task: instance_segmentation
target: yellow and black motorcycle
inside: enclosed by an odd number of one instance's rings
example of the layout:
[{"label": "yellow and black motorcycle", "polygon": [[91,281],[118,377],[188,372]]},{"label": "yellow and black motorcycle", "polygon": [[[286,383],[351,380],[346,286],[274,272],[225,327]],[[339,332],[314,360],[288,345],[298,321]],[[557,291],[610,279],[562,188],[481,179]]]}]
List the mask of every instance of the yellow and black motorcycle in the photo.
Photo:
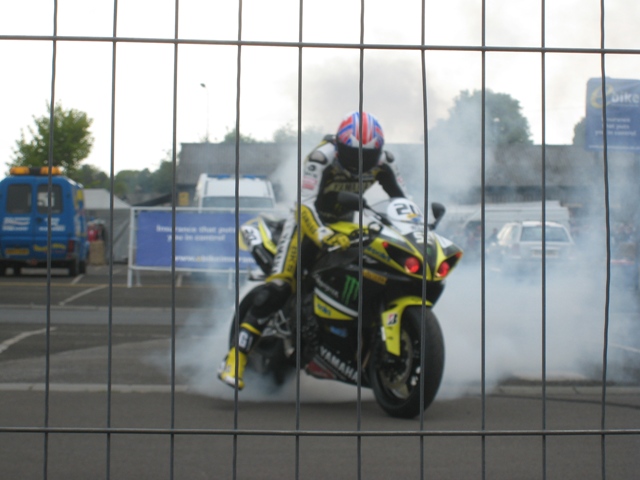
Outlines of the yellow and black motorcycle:
[{"label": "yellow and black motorcycle", "polygon": [[[444,366],[444,341],[439,323],[432,310],[443,290],[445,281],[462,256],[461,248],[433,231],[445,212],[444,205],[432,203],[434,222],[426,226],[420,208],[410,199],[394,198],[370,206],[363,200],[362,229],[359,214],[354,215],[354,222],[341,221],[330,225],[333,230],[349,235],[352,240],[351,248],[343,251],[322,251],[308,268],[303,268],[299,295],[293,294],[283,309],[269,317],[262,336],[249,355],[247,368],[273,377],[276,383],[282,383],[298,364],[310,375],[372,389],[379,406],[393,417],[413,418],[430,405],[439,389]],[[264,274],[268,274],[282,223],[259,216],[241,226],[241,245],[250,250]],[[357,195],[341,192],[338,197],[345,210],[358,210],[361,202]],[[253,289],[241,301],[239,307],[240,324],[252,302]],[[235,320],[230,332],[233,339],[236,326]]]}]

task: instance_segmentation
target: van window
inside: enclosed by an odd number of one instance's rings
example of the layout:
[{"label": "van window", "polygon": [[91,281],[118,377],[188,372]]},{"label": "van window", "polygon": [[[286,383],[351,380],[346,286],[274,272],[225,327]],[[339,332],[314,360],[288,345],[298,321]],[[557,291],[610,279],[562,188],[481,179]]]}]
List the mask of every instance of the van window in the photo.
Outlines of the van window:
[{"label": "van window", "polygon": [[[43,214],[48,213],[48,185],[38,185],[37,198],[38,213]],[[60,185],[52,185],[51,206],[52,213],[57,214],[62,213],[62,190]]]},{"label": "van window", "polygon": [[31,213],[32,201],[32,192],[31,185],[27,184],[12,184],[8,186],[7,195],[7,202],[6,211],[10,214],[26,214]]}]

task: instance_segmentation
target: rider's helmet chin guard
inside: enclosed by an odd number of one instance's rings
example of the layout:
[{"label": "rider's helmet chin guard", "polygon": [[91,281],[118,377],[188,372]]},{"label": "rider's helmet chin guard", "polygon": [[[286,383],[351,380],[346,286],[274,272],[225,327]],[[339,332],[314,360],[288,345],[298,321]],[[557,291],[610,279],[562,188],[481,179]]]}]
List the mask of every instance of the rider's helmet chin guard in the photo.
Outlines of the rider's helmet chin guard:
[{"label": "rider's helmet chin guard", "polygon": [[367,172],[378,164],[384,143],[384,136],[382,128],[378,120],[371,114],[364,112],[353,112],[344,118],[339,127],[336,135],[337,157],[338,163],[350,173],[357,176],[359,172],[359,155],[360,145],[362,145],[362,172]]}]

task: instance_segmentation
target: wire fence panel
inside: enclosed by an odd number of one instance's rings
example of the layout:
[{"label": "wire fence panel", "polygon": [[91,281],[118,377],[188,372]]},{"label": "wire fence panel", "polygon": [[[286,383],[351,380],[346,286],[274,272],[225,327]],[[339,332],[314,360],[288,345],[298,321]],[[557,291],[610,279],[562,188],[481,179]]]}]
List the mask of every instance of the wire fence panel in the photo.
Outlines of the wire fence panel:
[{"label": "wire fence panel", "polygon": [[[19,211],[10,184],[27,185],[13,172],[0,181],[0,469],[7,478],[302,478],[636,478],[640,444],[639,227],[640,78],[636,80],[640,47],[635,41],[639,8],[608,1],[521,2],[460,0],[439,6],[427,1],[242,1],[234,2],[117,0],[88,5],[80,0],[36,0],[0,7],[0,55],[7,71],[1,92],[6,136],[0,143],[11,166],[39,159],[90,187],[106,187],[108,202],[93,192],[79,214],[91,216],[105,234],[98,244],[82,233],[93,254],[75,264],[76,240],[55,240],[65,221],[54,205],[52,169],[40,176],[27,210]],[[374,112],[384,126],[386,186],[359,194],[353,217],[331,227],[350,236],[351,246],[310,264],[305,236],[311,228],[299,207],[320,178],[318,171],[341,157],[305,159],[318,145],[334,143],[339,119],[347,112]],[[250,310],[266,300],[252,288],[271,278],[265,265],[281,259],[278,238],[294,225],[289,252],[295,284],[278,312],[255,320],[264,331],[249,357],[245,389],[230,388],[216,377],[230,346],[248,341]],[[82,159],[100,166],[86,168],[59,147],[62,107],[89,114],[92,138]],[[202,196],[199,175],[236,180],[225,208],[204,208],[193,201]],[[357,173],[341,166],[333,191],[364,192],[369,185],[365,145],[358,152]],[[254,209],[241,178],[268,178],[278,205]],[[390,178],[397,167],[405,199],[387,203]],[[156,188],[150,178],[164,179],[154,201],[140,195]],[[39,124],[34,113],[45,104],[49,112]],[[30,135],[42,140],[28,157]],[[78,198],[68,196],[61,204],[78,207]],[[37,129],[13,130],[36,119]],[[65,264],[56,261],[56,248],[65,252]]]}]

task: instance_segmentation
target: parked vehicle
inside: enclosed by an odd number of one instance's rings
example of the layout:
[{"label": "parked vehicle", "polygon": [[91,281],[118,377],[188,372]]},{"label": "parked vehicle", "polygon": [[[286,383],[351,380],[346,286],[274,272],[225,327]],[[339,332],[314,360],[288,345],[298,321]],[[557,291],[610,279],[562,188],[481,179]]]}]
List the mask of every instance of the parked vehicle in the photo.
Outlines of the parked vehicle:
[{"label": "parked vehicle", "polygon": [[[338,222],[331,225],[332,229],[350,236],[352,246],[344,251],[325,249],[301,277],[300,305],[297,294],[292,295],[282,309],[266,319],[266,329],[249,355],[247,367],[281,383],[296,368],[298,351],[302,368],[311,376],[371,388],[378,403],[385,412],[394,417],[413,418],[430,405],[439,389],[444,367],[444,342],[440,326],[433,309],[444,288],[445,281],[462,256],[462,252],[455,244],[433,231],[446,210],[440,203],[431,205],[435,221],[425,230],[424,217],[418,206],[409,199],[395,198],[370,207],[364,203],[362,230],[358,223]],[[270,271],[270,260],[274,258],[278,223],[257,221],[245,223],[241,231],[244,243],[252,252],[265,275]],[[259,291],[253,288],[242,300],[230,330],[230,345],[234,343],[235,333]],[[338,198],[345,212],[359,208],[359,197],[353,193],[340,192]],[[362,268],[359,262],[360,241],[363,246]],[[301,323],[297,322],[297,309],[301,310]]]},{"label": "parked vehicle", "polygon": [[489,253],[488,257],[495,261],[505,270],[516,272],[526,272],[542,265],[543,251],[547,265],[555,265],[561,262],[569,262],[575,260],[575,244],[568,229],[562,224],[556,222],[546,221],[543,231],[543,223],[539,221],[521,221],[519,222],[510,222],[504,225],[497,234],[497,240],[488,246]]},{"label": "parked vehicle", "polygon": [[[535,220],[542,221],[543,207],[545,214],[545,220],[562,224],[568,228],[570,224],[570,211],[566,206],[562,206],[559,201],[546,201],[544,205],[540,202],[525,202],[493,203],[484,205],[485,238],[488,244],[495,239],[495,236],[505,224],[512,222],[519,222],[527,220]],[[467,259],[480,259],[481,252],[482,215],[483,211],[482,205],[475,204],[473,205],[456,205],[447,207],[447,215],[440,227],[443,233],[463,248]]]},{"label": "parked vehicle", "polygon": [[266,177],[246,175],[242,175],[236,180],[236,177],[229,175],[213,175],[202,173],[197,183],[195,192],[194,203],[199,209],[206,208],[235,209],[236,205],[236,181],[238,184],[238,201],[240,209],[250,209],[273,210],[276,205],[276,201],[272,184]]},{"label": "parked vehicle", "polygon": [[52,268],[68,268],[70,277],[86,271],[89,246],[87,238],[87,225],[85,214],[83,187],[74,181],[61,175],[61,170],[57,167],[52,168],[49,178],[49,168],[12,167],[10,171],[10,176],[0,181],[0,275],[5,275],[7,268],[12,268],[14,275],[20,275],[22,267],[47,267],[49,255]]}]

